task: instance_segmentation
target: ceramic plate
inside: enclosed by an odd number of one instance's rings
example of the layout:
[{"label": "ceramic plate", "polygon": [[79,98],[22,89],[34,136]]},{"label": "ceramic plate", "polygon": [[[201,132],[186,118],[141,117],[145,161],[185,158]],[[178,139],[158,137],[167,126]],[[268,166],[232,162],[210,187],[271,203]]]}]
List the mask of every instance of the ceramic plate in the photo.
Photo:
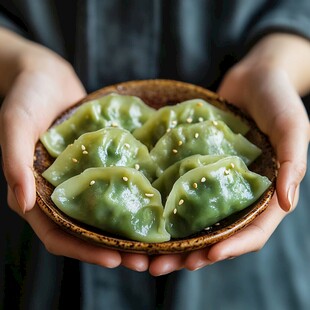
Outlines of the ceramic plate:
[{"label": "ceramic plate", "polygon": [[191,84],[169,80],[143,80],[122,83],[103,88],[87,96],[58,118],[54,123],[60,123],[70,116],[77,107],[84,102],[94,99],[113,92],[125,95],[134,95],[139,97],[146,103],[155,108],[159,108],[168,104],[175,104],[189,99],[200,98],[224,110],[228,110],[245,119],[249,124],[251,129],[245,137],[262,149],[262,155],[250,166],[251,170],[267,177],[272,181],[271,185],[258,201],[244,210],[229,217],[212,226],[208,229],[184,239],[173,239],[167,242],[159,243],[148,243],[126,240],[83,224],[67,216],[56,207],[50,197],[53,191],[54,187],[45,180],[41,175],[44,170],[51,165],[54,159],[48,153],[39,141],[36,145],[34,157],[34,170],[36,182],[37,203],[47,216],[64,229],[77,237],[101,246],[129,252],[154,254],[179,253],[203,248],[227,238],[244,228],[248,225],[267,208],[269,202],[275,191],[276,169],[274,152],[267,138],[255,125],[252,121],[247,118],[237,109],[209,90]]}]

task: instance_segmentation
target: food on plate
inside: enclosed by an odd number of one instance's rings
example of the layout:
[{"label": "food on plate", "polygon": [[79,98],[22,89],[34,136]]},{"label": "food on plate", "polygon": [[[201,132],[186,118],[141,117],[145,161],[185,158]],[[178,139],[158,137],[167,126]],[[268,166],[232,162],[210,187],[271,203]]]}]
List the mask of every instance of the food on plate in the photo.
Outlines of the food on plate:
[{"label": "food on plate", "polygon": [[150,149],[152,149],[160,138],[168,131],[182,124],[192,124],[208,120],[222,120],[236,133],[246,134],[249,129],[249,127],[246,122],[241,119],[240,117],[228,112],[222,110],[201,99],[191,99],[193,100],[188,100],[175,105],[167,106],[161,108],[155,112],[153,116],[146,121],[142,126],[135,129],[133,133],[135,137],[145,144]]},{"label": "food on plate", "polygon": [[66,149],[60,154],[49,168],[43,172],[43,177],[53,185],[56,186],[69,178],[82,172],[86,169],[92,167],[122,166],[135,168],[140,171],[151,181],[155,178],[155,165],[149,154],[147,147],[133,137],[131,133],[125,129],[108,127],[95,131],[82,134],[79,138],[75,140],[73,144],[68,145]]},{"label": "food on plate", "polygon": [[238,211],[242,210],[253,203],[264,193],[271,183],[268,178],[249,171],[242,159],[236,156],[222,159],[214,163],[192,169],[180,177],[174,184],[165,204],[164,215],[166,222],[166,228],[173,238],[182,238],[198,232]]},{"label": "food on plate", "polygon": [[203,155],[195,154],[197,155],[192,155],[183,159],[168,167],[152,184],[161,194],[162,196],[163,203],[165,203],[168,196],[174,184],[182,175],[191,170],[195,168],[207,165],[215,162],[226,157],[226,155]]},{"label": "food on plate", "polygon": [[113,93],[82,104],[63,122],[52,127],[40,137],[48,153],[55,158],[53,162],[41,175],[55,187],[51,196],[53,203],[66,215],[80,222],[117,236],[137,241],[153,243],[188,237],[250,206],[259,199],[272,183],[268,178],[251,171],[249,167],[263,153],[260,148],[247,139],[245,135],[249,129],[249,122],[234,114],[220,109],[201,99],[188,100],[172,106],[166,106],[156,111],[147,105],[138,97]]},{"label": "food on plate", "polygon": [[194,154],[209,155],[239,155],[248,166],[251,163],[261,154],[261,150],[240,134],[236,134],[222,121],[204,121],[204,122],[192,124],[180,125],[172,129],[161,137],[154,147],[150,152],[150,154],[157,166],[157,176],[160,176],[164,170],[178,161]]},{"label": "food on plate", "polygon": [[131,132],[146,122],[149,117],[153,114],[155,110],[147,105],[139,98],[135,96],[128,96],[112,93],[112,94],[100,97],[100,98],[83,103],[69,118],[62,123],[52,127],[40,137],[41,142],[42,142],[51,156],[56,157],[70,144],[82,134],[88,132],[98,130],[105,127],[118,127],[126,129]]},{"label": "food on plate", "polygon": [[51,197],[57,207],[69,216],[84,223],[95,227],[107,232],[123,236],[129,239],[146,242],[163,242],[169,240],[170,236],[165,229],[165,223],[163,217],[163,208],[160,193],[155,189],[151,185],[147,178],[141,173],[134,168],[120,167],[103,167],[99,168],[89,168],[80,174],[69,179],[56,187]]}]

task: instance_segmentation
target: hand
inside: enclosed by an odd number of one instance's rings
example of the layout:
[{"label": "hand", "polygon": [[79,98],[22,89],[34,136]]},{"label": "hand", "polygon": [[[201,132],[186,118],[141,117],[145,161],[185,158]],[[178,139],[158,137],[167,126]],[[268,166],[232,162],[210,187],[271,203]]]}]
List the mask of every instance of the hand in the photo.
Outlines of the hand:
[{"label": "hand", "polygon": [[[21,41],[14,35],[6,39],[12,40],[10,47],[15,46],[22,49],[22,57],[16,52],[18,56],[15,62],[10,58],[11,64],[18,63],[18,69],[10,84],[2,84],[2,89],[8,88],[0,113],[0,138],[3,162],[3,168],[8,184],[8,202],[10,207],[27,221],[50,253],[70,257],[86,262],[112,268],[121,264],[135,270],[142,271],[148,269],[148,257],[143,255],[125,254],[95,246],[76,238],[62,230],[45,215],[35,203],[35,183],[32,169],[35,144],[39,137],[51,124],[59,114],[81,98],[85,96],[84,88],[69,64],[53,53],[41,47],[28,42]],[[6,54],[0,49],[0,56]]]},{"label": "hand", "polygon": [[[296,71],[304,72],[310,62],[310,44],[305,40],[294,36],[273,34],[265,38],[251,51],[247,57],[230,70],[224,79],[218,91],[221,96],[236,105],[250,115],[262,131],[268,135],[276,152],[279,165],[279,170],[276,189],[276,194],[265,212],[252,222],[248,227],[231,237],[208,248],[181,255],[165,255],[154,257],[150,264],[150,272],[154,275],[165,274],[183,268],[194,270],[222,260],[239,256],[246,253],[260,250],[265,244],[284,217],[295,208],[298,200],[298,188],[306,170],[307,149],[309,142],[309,121],[302,102],[299,95],[309,91],[309,78],[301,77]],[[299,47],[300,55],[307,55],[304,61],[295,58],[296,53],[288,53],[292,50],[296,51]],[[277,51],[288,51],[283,55]]]}]

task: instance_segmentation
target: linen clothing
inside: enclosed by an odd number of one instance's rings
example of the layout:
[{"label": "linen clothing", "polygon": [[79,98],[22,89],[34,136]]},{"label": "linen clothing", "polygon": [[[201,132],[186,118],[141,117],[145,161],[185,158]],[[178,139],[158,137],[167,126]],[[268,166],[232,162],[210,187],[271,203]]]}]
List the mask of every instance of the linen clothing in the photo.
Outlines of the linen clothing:
[{"label": "linen clothing", "polygon": [[[241,0],[226,1],[222,0],[112,0],[64,0],[0,0],[0,25],[16,32],[53,50],[71,62],[88,92],[93,91],[107,85],[128,80],[156,78],[169,78],[197,84],[215,91],[226,71],[243,57],[258,39],[271,32],[289,32],[310,39],[310,0],[255,1]],[[152,277],[147,273],[137,273],[121,267],[112,270],[52,255],[46,251],[29,226],[6,206],[6,185],[2,174],[1,180],[0,237],[0,309],[62,309],[67,301],[75,309],[178,309],[199,309],[303,310],[310,309],[310,259],[309,226],[310,176],[308,172],[301,186],[300,202],[295,212],[286,217],[261,251],[216,264],[195,272],[181,271],[157,278]]]}]

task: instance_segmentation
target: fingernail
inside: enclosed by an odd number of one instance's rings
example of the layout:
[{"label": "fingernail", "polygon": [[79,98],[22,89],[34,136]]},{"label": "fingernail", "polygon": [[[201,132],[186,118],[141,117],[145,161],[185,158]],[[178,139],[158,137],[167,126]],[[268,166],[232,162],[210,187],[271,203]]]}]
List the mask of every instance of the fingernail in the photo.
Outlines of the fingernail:
[{"label": "fingernail", "polygon": [[137,264],[135,267],[135,271],[140,272],[145,272],[148,268],[148,266],[144,263],[140,263],[142,264]]},{"label": "fingernail", "polygon": [[207,262],[203,262],[198,264],[197,264],[193,270],[192,268],[192,271],[196,271],[201,269],[205,267],[206,266],[211,265]]},{"label": "fingernail", "polygon": [[288,211],[291,209],[292,209],[294,201],[295,194],[296,190],[296,187],[292,185],[289,187],[288,194],[288,199],[290,206],[289,210]]},{"label": "fingernail", "polygon": [[170,273],[174,271],[176,269],[174,269],[169,265],[167,266],[163,266],[161,271],[158,273],[157,272],[157,276],[162,276]]},{"label": "fingernail", "polygon": [[14,187],[14,191],[15,197],[20,208],[24,215],[26,211],[26,205],[23,192],[21,187],[17,185],[17,186]]}]

